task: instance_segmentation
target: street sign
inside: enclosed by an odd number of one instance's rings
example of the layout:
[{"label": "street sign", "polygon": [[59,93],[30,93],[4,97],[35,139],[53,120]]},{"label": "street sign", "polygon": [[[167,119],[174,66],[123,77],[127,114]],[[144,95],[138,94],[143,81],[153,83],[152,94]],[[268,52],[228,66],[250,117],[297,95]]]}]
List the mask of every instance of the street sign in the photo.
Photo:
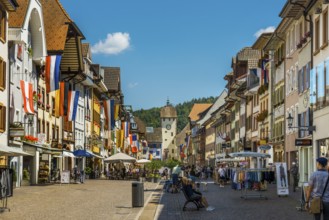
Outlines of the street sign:
[{"label": "street sign", "polygon": [[295,146],[312,146],[312,139],[295,139]]}]

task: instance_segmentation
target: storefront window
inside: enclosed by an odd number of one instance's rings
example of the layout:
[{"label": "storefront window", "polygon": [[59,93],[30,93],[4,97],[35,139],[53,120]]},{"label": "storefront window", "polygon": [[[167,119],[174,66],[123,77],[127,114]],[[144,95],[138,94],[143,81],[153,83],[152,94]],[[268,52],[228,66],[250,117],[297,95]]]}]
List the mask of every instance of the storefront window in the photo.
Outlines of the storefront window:
[{"label": "storefront window", "polygon": [[328,154],[329,148],[329,139],[322,139],[324,140],[319,140],[318,143],[318,155],[321,157],[329,157],[329,152]]}]

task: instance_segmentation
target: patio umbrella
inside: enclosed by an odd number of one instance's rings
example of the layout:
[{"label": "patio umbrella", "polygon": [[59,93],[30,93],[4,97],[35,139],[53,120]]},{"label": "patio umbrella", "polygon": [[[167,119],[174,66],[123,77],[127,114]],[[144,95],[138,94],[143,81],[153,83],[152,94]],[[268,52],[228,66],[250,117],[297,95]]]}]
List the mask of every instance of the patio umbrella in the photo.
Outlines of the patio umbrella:
[{"label": "patio umbrella", "polygon": [[124,162],[128,162],[132,163],[136,161],[136,158],[135,158],[123,153],[118,153],[116,154],[115,154],[105,159],[104,158],[104,162],[113,163]]},{"label": "patio umbrella", "polygon": [[74,156],[79,157],[93,157],[93,155],[92,155],[86,151],[84,150],[76,150],[73,152]]}]

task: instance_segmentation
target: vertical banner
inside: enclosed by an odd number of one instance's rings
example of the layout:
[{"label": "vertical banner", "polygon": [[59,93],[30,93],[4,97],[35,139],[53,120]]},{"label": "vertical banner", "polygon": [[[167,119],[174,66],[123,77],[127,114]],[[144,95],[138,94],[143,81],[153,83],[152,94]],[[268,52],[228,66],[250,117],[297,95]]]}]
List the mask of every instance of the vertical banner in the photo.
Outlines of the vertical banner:
[{"label": "vertical banner", "polygon": [[311,69],[310,74],[310,104],[313,104],[313,106],[316,102],[316,73],[315,69]]},{"label": "vertical banner", "polygon": [[289,188],[287,172],[287,164],[284,162],[278,162],[280,163],[275,163],[276,169],[276,175],[277,181],[276,179],[277,187],[277,192],[278,196],[284,196],[289,195]]},{"label": "vertical banner", "polygon": [[114,114],[115,110],[114,107],[115,109],[114,104],[115,106],[114,101],[114,99],[111,99],[110,102],[110,115],[111,129],[114,129],[115,127],[115,121]]}]

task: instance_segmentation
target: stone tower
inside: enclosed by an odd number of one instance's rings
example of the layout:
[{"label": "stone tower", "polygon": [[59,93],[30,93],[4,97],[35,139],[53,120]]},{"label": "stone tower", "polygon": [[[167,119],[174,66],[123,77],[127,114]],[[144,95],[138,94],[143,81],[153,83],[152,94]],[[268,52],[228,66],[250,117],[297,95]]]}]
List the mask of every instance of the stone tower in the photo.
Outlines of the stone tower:
[{"label": "stone tower", "polygon": [[177,132],[177,113],[175,108],[170,104],[169,99],[167,99],[167,104],[161,109],[160,114],[161,121],[162,137],[162,160],[165,160],[170,158],[174,158],[178,159],[177,149],[175,141],[175,137]]}]

